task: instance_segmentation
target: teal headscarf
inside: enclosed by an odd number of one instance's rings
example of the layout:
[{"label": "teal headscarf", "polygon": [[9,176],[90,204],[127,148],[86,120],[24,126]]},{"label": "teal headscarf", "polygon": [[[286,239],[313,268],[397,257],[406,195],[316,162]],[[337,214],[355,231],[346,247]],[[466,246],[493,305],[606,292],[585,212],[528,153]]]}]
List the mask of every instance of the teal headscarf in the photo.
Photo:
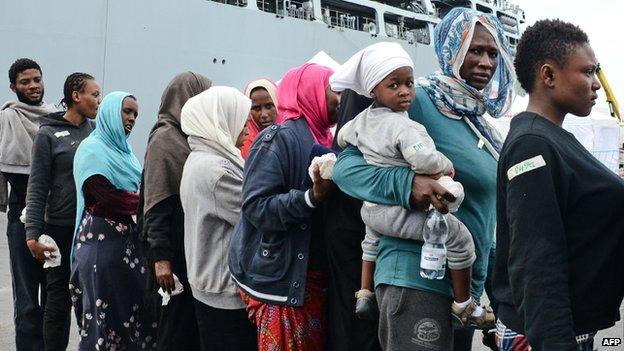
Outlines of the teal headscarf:
[{"label": "teal headscarf", "polygon": [[[85,207],[85,202],[82,190],[85,180],[94,175],[103,175],[116,188],[135,193],[138,189],[141,177],[142,167],[132,150],[127,140],[121,114],[123,100],[132,94],[124,92],[112,92],[105,97],[100,104],[96,118],[96,127],[89,137],[83,140],[76,152],[74,159],[74,177],[76,186],[77,202],[75,233],[79,230]],[[74,261],[75,234],[72,249],[71,261]]]}]

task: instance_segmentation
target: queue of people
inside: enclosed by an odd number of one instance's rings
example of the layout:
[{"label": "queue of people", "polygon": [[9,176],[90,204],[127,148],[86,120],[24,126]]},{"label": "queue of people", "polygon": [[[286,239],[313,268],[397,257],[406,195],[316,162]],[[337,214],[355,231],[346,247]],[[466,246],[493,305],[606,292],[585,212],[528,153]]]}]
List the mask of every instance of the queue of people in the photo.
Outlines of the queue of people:
[{"label": "queue of people", "polygon": [[[601,86],[595,75],[598,64],[585,33],[572,24],[556,20],[540,20],[524,32],[513,60],[501,24],[495,16],[464,8],[453,8],[435,28],[434,43],[440,69],[425,77],[413,77],[414,62],[398,43],[379,43],[362,49],[337,70],[309,63],[290,69],[277,84],[266,78],[251,81],[244,90],[216,85],[198,72],[180,73],[165,88],[156,122],[150,134],[142,166],[127,140],[139,115],[141,98],[120,90],[103,96],[95,77],[85,73],[70,74],[63,89],[64,112],[44,102],[43,69],[32,59],[18,59],[9,70],[10,85],[19,101],[6,103],[0,112],[0,184],[10,183],[10,193],[0,192],[1,205],[8,206],[8,234],[15,308],[16,346],[18,350],[66,350],[69,338],[72,304],[78,325],[81,350],[471,350],[475,329],[483,329],[483,344],[498,351],[592,350],[595,333],[616,323],[624,294],[624,206],[624,181],[593,158],[561,125],[566,115],[588,116]],[[448,269],[443,280],[419,275],[425,221],[433,210],[448,215]],[[505,141],[483,116],[499,117],[511,107],[516,80],[529,95],[528,109],[514,118]],[[318,167],[318,157],[336,154],[336,165]]]}]

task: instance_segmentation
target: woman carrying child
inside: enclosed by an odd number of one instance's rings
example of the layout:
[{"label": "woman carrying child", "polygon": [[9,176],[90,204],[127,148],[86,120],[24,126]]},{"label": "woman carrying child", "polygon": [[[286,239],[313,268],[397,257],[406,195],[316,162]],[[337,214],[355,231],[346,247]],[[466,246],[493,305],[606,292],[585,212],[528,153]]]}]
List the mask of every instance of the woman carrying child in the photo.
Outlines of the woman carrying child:
[{"label": "woman carrying child", "polygon": [[[436,150],[434,143],[422,125],[409,119],[407,111],[414,97],[413,63],[409,56],[398,43],[382,42],[366,47],[351,58],[330,79],[333,90],[340,91],[349,88],[361,95],[373,98],[374,103],[342,128],[338,136],[338,142],[341,147],[356,145],[368,163],[382,167],[399,166],[409,166],[415,173],[427,175],[452,174],[453,168],[449,159]],[[374,266],[380,234],[423,241],[424,224],[427,213],[419,210],[411,211],[398,206],[383,206],[365,202],[361,212],[366,228],[366,236],[363,242],[362,287],[357,293],[356,313],[362,318],[375,318],[376,308],[372,291]],[[446,241],[455,299],[453,314],[460,325],[471,324],[482,328],[493,327],[494,316],[482,309],[473,314],[477,304],[470,298],[471,266],[475,259],[473,240],[466,227],[453,216],[448,216],[450,232]],[[440,179],[458,199],[451,205],[456,211],[463,197],[463,187],[448,177]]]},{"label": "woman carrying child", "polygon": [[[509,107],[513,91],[514,74],[501,24],[495,17],[469,9],[456,7],[435,28],[435,48],[442,71],[419,79],[415,95],[416,102],[407,111],[411,119],[423,125],[435,143],[436,148],[452,162],[455,172],[455,180],[463,185],[466,197],[456,216],[469,230],[474,240],[476,259],[472,266],[471,296],[478,302],[483,292],[489,253],[493,243],[495,220],[497,158],[501,143],[496,133],[482,117],[485,112],[498,117]],[[422,242],[386,236],[381,236],[374,275],[380,309],[380,339],[384,349],[404,349],[427,350],[433,346],[445,350],[453,349],[453,332],[450,313],[453,294],[450,280],[433,280],[422,278],[418,272]],[[453,200],[448,191],[427,182],[429,191],[423,192],[417,185],[424,182],[422,177],[408,168],[370,166],[356,148],[348,147],[340,156],[333,171],[333,179],[344,192],[361,199],[384,205],[399,205],[408,209],[414,204],[433,204],[435,208],[446,209],[441,199]],[[454,346],[455,350],[471,349],[472,332],[468,331]],[[482,307],[474,307],[477,314]]]}]

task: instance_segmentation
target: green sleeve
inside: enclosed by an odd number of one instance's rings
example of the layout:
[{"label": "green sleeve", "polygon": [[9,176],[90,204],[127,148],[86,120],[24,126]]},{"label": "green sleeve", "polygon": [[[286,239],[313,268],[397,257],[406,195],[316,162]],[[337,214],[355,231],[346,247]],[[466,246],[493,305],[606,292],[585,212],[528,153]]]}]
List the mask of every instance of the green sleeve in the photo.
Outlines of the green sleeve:
[{"label": "green sleeve", "polygon": [[379,167],[368,164],[359,150],[353,146],[349,146],[340,154],[333,170],[332,178],[342,191],[351,196],[359,199],[385,205],[398,205],[406,208],[410,208],[411,185],[413,180],[414,174],[408,167]]}]

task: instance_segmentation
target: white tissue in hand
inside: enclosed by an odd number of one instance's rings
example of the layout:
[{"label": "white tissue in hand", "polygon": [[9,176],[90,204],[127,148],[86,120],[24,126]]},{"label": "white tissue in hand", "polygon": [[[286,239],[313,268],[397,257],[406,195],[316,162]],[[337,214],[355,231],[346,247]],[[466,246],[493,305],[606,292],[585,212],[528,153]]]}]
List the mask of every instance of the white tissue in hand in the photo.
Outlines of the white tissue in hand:
[{"label": "white tissue in hand", "polygon": [[183,286],[180,281],[178,277],[174,274],[173,275],[175,286],[174,290],[170,293],[168,293],[161,288],[158,290],[158,294],[160,294],[162,298],[162,302],[161,305],[165,307],[168,303],[171,297],[179,294],[183,292],[184,290]]},{"label": "white tissue in hand", "polygon": [[27,207],[24,207],[21,214],[19,218],[20,221],[25,224],[26,222],[26,213]]},{"label": "white tissue in hand", "polygon": [[46,259],[44,262],[43,268],[50,268],[60,266],[61,262],[61,254],[58,246],[53,238],[44,234],[39,237],[38,242],[45,245],[53,248],[55,252],[51,253],[49,251],[45,251],[46,253]]},{"label": "white tissue in hand", "polygon": [[314,171],[318,168],[320,172],[321,179],[331,180],[332,178],[333,167],[334,167],[336,160],[336,155],[332,153],[328,153],[321,156],[314,157],[308,169],[310,178],[314,180]]},{"label": "white tissue in hand", "polygon": [[448,176],[442,176],[437,182],[445,188],[457,198],[454,202],[449,202],[444,199],[444,203],[448,206],[449,212],[456,212],[460,206],[463,201],[465,195],[463,187],[461,183],[455,181]]}]

